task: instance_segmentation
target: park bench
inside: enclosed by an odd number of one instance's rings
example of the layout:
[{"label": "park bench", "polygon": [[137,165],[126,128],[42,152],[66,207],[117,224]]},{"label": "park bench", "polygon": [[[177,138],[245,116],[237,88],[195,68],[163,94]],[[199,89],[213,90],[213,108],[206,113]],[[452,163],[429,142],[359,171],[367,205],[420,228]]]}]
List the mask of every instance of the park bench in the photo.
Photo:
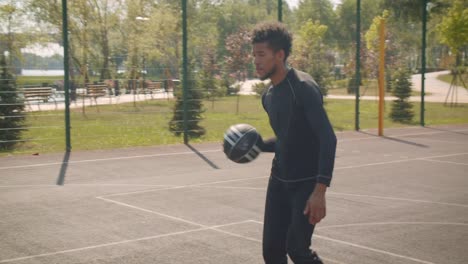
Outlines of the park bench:
[{"label": "park bench", "polygon": [[88,98],[90,99],[90,104],[91,106],[94,100],[96,106],[98,106],[97,98],[105,96],[108,94],[108,85],[104,84],[86,84],[84,89],[79,89],[79,91],[77,91],[77,96],[82,98],[83,106],[83,110],[84,112],[85,104],[85,99]]},{"label": "park bench", "polygon": [[32,109],[31,104],[33,102],[37,102],[38,107],[40,110],[40,103],[46,103],[50,101],[50,100],[54,100],[53,101],[57,110],[57,103],[54,97],[55,90],[51,87],[25,87],[20,90],[20,93],[22,93],[24,101],[28,104],[29,108]]},{"label": "park bench", "polygon": [[146,94],[150,94],[150,95],[153,100],[153,95],[164,92],[164,90],[161,82],[149,81],[147,81],[145,85],[144,92]]},{"label": "park bench", "polygon": [[98,97],[102,97],[107,95],[108,86],[105,84],[86,84],[86,86],[78,95],[83,98],[90,98],[92,104],[92,100],[94,100],[97,105],[97,99]]}]

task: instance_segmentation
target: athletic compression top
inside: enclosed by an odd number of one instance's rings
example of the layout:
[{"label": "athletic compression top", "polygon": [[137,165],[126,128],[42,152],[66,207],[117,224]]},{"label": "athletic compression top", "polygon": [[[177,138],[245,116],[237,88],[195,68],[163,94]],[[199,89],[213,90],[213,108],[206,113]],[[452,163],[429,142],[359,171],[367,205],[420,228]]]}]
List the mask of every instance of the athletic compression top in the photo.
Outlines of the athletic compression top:
[{"label": "athletic compression top", "polygon": [[272,164],[271,176],[285,182],[297,182],[309,180],[314,180],[319,183],[330,185],[334,164],[337,140],[331,124],[323,106],[323,97],[315,81],[308,74],[291,68],[287,74],[285,79],[275,86],[270,86],[262,97],[262,104],[269,117],[270,124],[277,138],[266,140],[260,147],[264,152],[276,152]]}]

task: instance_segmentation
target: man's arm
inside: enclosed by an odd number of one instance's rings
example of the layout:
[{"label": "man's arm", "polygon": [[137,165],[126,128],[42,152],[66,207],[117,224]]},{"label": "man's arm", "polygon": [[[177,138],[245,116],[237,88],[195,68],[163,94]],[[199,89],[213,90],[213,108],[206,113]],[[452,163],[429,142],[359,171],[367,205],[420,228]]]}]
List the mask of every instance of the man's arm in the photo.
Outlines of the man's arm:
[{"label": "man's arm", "polygon": [[275,152],[276,138],[271,138],[264,141],[260,135],[259,141],[258,139],[257,146],[259,147],[262,152]]},{"label": "man's arm", "polygon": [[305,87],[302,90],[305,94],[299,97],[305,101],[302,101],[306,117],[309,123],[313,133],[317,136],[320,146],[320,150],[318,164],[318,170],[317,181],[313,192],[308,199],[303,213],[308,216],[309,223],[316,224],[320,222],[326,215],[326,202],[325,195],[327,188],[330,184],[334,167],[335,156],[337,141],[336,137],[323,105],[322,97],[318,88],[313,85],[315,87]]}]

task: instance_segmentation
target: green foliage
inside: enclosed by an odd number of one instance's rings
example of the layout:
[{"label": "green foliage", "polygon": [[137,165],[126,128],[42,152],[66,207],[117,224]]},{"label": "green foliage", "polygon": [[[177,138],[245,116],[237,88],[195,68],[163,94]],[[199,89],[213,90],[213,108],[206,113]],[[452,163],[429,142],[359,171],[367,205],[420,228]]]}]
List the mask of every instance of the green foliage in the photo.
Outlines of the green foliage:
[{"label": "green foliage", "polygon": [[300,70],[307,72],[312,76],[319,86],[323,94],[326,96],[329,84],[328,80],[332,67],[332,62],[327,60],[324,50],[323,40],[328,27],[319,23],[318,21],[314,22],[309,19],[297,32],[295,43],[295,50],[292,55],[290,61],[293,66]]},{"label": "green foliage", "polygon": [[[203,118],[203,94],[199,88],[195,79],[189,75],[186,99],[187,99],[186,104],[187,109],[186,113],[187,127],[187,134],[189,138],[198,138],[206,133],[206,129],[198,125]],[[169,129],[174,135],[179,136],[184,133],[184,110],[183,91],[182,86],[176,93],[176,100],[173,112],[173,116],[169,124]]]},{"label": "green foliage", "polygon": [[0,149],[12,149],[20,138],[24,119],[23,110],[24,112],[24,103],[19,99],[14,78],[8,69],[4,56],[2,56],[0,62],[1,73],[0,80]]},{"label": "green foliage", "polygon": [[410,73],[406,70],[398,70],[395,74],[395,81],[392,93],[397,99],[393,101],[390,116],[393,121],[403,123],[407,123],[411,122],[414,116],[412,109],[413,105],[409,102],[409,98],[411,95],[411,87],[412,85],[410,79],[411,78]]},{"label": "green foliage", "polygon": [[458,55],[462,52],[462,47],[467,47],[468,39],[468,5],[467,1],[455,0],[452,5],[449,9],[446,16],[443,17],[441,23],[437,26],[437,30],[440,34],[441,42],[445,44],[450,48],[452,52]]},{"label": "green foliage", "polygon": [[358,86],[356,78],[353,75],[353,77],[349,79],[347,86],[347,93],[350,94],[355,94]]},{"label": "green foliage", "polygon": [[253,90],[257,95],[262,96],[271,84],[263,82],[259,82],[253,85]]},{"label": "green foliage", "polygon": [[393,87],[392,86],[393,81],[392,80],[392,76],[389,70],[388,69],[385,73],[385,88],[387,92],[391,92]]}]

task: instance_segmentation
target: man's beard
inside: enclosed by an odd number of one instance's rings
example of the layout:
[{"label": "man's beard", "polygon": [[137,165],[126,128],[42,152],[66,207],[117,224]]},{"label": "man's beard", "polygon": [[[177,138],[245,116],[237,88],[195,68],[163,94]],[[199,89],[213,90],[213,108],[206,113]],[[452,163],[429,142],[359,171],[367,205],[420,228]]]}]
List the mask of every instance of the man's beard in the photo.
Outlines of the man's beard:
[{"label": "man's beard", "polygon": [[265,81],[263,80],[269,79],[275,72],[276,74],[277,69],[276,64],[272,69],[263,76],[260,76],[260,80]]}]

